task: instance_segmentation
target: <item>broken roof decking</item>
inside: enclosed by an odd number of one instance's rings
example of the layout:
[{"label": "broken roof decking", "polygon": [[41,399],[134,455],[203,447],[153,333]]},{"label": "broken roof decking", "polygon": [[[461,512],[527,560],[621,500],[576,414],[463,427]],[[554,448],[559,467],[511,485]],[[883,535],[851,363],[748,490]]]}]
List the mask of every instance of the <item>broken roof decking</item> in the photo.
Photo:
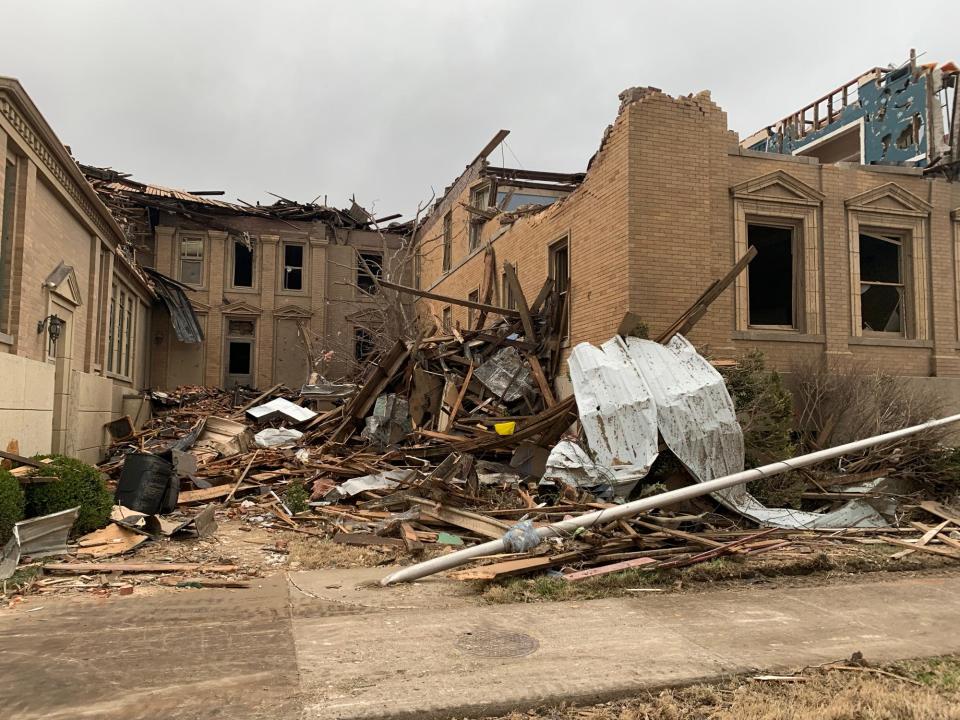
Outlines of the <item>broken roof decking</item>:
[{"label": "broken roof decking", "polygon": [[864,164],[914,164],[923,168],[943,160],[954,162],[960,159],[956,141],[944,139],[956,136],[958,106],[956,92],[958,70],[954,63],[917,65],[912,57],[909,62],[897,68],[873,68],[747,138],[740,145],[747,149],[781,154],[816,155],[813,149],[825,143],[838,140],[840,135],[859,128],[859,149],[853,142],[852,151],[830,161],[857,159]]},{"label": "broken roof decking", "polygon": [[[353,200],[349,208],[339,209],[323,204],[301,203],[276,195],[277,201],[269,205],[251,204],[240,200],[238,205],[211,197],[223,191],[187,191],[133,180],[130,175],[112,169],[80,164],[81,170],[115,216],[130,218],[142,212],[142,208],[151,208],[181,214],[201,222],[217,216],[247,216],[282,221],[318,221],[336,227],[355,229],[368,229],[377,224],[398,218],[398,214],[376,218]],[[403,226],[392,226],[389,231],[398,231]]]}]

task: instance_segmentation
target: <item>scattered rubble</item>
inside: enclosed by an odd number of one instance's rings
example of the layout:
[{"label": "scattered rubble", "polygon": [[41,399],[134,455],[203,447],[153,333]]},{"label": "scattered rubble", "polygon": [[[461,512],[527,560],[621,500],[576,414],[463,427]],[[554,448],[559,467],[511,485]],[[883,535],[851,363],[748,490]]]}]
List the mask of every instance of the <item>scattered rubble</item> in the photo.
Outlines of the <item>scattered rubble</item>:
[{"label": "scattered rubble", "polygon": [[[764,553],[804,553],[839,543],[896,546],[895,560],[920,552],[960,561],[960,513],[928,498],[905,497],[886,482],[897,470],[856,474],[819,466],[805,470],[821,512],[764,508],[741,487],[634,515],[599,513],[596,521],[576,528],[573,518],[612,509],[637,498],[738,473],[744,468],[743,436],[722,377],[682,336],[736,273],[732,271],[677,321],[674,334],[656,341],[619,335],[599,348],[582,343],[569,358],[574,394],[559,400],[552,392],[561,361],[564,309],[548,282],[531,305],[520,292],[516,310],[469,301],[478,314],[469,328],[448,328],[396,344],[372,362],[359,385],[335,396],[315,393],[316,381],[299,390],[276,386],[265,392],[188,387],[149,394],[156,415],[138,431],[117,427],[110,457],[99,466],[115,491],[116,504],[108,526],[78,538],[67,549],[76,559],[44,564],[35,588],[131,588],[132,578],[181,587],[246,587],[250,577],[287,561],[286,541],[259,538],[254,543],[269,556],[258,563],[243,563],[215,551],[220,523],[237,521],[233,529],[296,533],[307,541],[390,551],[393,557],[424,559],[498,540],[500,549],[449,575],[460,580],[483,581],[547,572],[574,584],[619,571],[680,568],[731,555],[744,562]],[[186,557],[179,538],[196,538],[201,552]],[[543,533],[544,527],[564,521],[570,532]],[[14,471],[26,481],[35,468],[26,462]],[[677,473],[663,474],[664,457],[676,461]],[[63,583],[63,573],[80,576],[77,582]]]}]

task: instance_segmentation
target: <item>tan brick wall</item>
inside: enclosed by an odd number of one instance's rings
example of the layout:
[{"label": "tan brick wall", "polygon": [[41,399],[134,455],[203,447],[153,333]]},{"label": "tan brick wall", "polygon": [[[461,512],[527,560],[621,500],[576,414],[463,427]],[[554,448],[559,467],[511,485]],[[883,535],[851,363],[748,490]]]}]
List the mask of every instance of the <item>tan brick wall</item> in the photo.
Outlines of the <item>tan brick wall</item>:
[{"label": "tan brick wall", "polygon": [[[356,276],[354,248],[383,251],[384,239],[375,232],[338,229],[335,233],[319,223],[269,221],[257,218],[219,217],[217,223],[237,233],[248,232],[255,238],[254,288],[232,287],[232,259],[234,236],[165,214],[155,232],[157,269],[175,279],[180,279],[179,244],[183,236],[204,238],[203,284],[187,294],[205,325],[205,341],[196,347],[176,342],[169,324],[154,323],[155,344],[151,360],[151,383],[157,388],[171,388],[195,376],[195,372],[183,373],[182,368],[204,367],[202,383],[214,386],[224,385],[226,364],[226,332],[228,318],[249,319],[256,321],[254,383],[263,389],[279,381],[292,382],[288,363],[281,362],[278,372],[277,352],[291,352],[289,323],[300,319],[315,336],[314,350],[332,349],[335,356],[325,371],[329,379],[336,379],[352,365],[354,331],[349,316],[364,304],[353,284]],[[283,289],[283,249],[286,242],[304,245],[303,290]],[[399,236],[386,233],[387,256],[399,246]],[[303,347],[295,342],[293,352],[305,355]],[[276,343],[278,328],[282,333],[281,344]],[[412,282],[409,275],[402,280]]]},{"label": "tan brick wall", "polygon": [[[628,307],[647,322],[653,336],[664,329],[694,301],[712,280],[721,277],[735,261],[733,186],[779,171],[823,194],[813,213],[817,268],[810,270],[820,330],[816,334],[738,329],[734,289],[726,290],[691,334],[691,339],[719,356],[735,356],[758,346],[774,366],[787,371],[797,360],[827,358],[912,376],[960,376],[958,341],[958,255],[955,243],[960,242],[960,219],[950,213],[960,207],[960,184],[923,177],[920,170],[819,164],[809,159],[753,153],[738,149],[736,135],[727,129],[725,113],[705,93],[676,99],[659,92],[643,91],[619,113],[608,138],[582,185],[563,202],[519,221],[493,243],[500,268],[505,260],[517,263],[525,294],[534,296],[547,276],[548,245],[569,232],[572,286],[572,341],[602,342],[613,334]],[[890,182],[933,207],[918,221],[926,236],[924,266],[926,303],[929,310],[926,338],[852,338],[850,211],[845,202]],[[448,275],[441,272],[442,213],[433,213],[422,231],[421,288],[463,299],[480,284],[483,267],[482,249],[469,256],[467,246],[468,213],[459,205],[469,198],[469,186],[449,204],[453,214],[453,264]],[[895,200],[878,201],[876,217],[898,218]],[[421,313],[440,315],[443,302],[420,301]],[[485,223],[483,238],[489,240],[501,229],[498,218]],[[467,310],[454,307],[454,319],[464,324]]]},{"label": "tan brick wall", "polygon": [[[19,88],[5,80],[0,108],[0,160],[12,157],[17,165],[14,229],[10,250],[10,299],[8,332],[0,337],[0,353],[5,353],[4,365],[11,370],[11,393],[5,394],[2,446],[12,439],[19,440],[21,452],[84,452],[89,459],[103,451],[102,423],[126,413],[128,404],[123,395],[142,386],[149,333],[149,292],[121,262],[101,262],[101,252],[112,253],[121,231],[105,221],[108,211],[98,202],[59,142]],[[106,328],[99,323],[101,287],[109,289],[114,276],[123,276],[141,303],[133,349],[132,378],[125,380],[99,378],[98,351],[105,341]],[[118,400],[82,421],[82,392],[91,382],[105,387]],[[47,358],[47,332],[37,333],[38,323],[52,313],[69,320],[57,348],[57,359]],[[76,288],[66,279],[54,290],[43,286],[46,279],[60,262],[72,267]],[[96,427],[86,435],[95,438],[81,449],[77,443],[92,421]]]},{"label": "tan brick wall", "polygon": [[[583,184],[570,195],[535,215],[519,219],[493,242],[497,260],[497,286],[501,285],[504,262],[515,264],[524,294],[531,303],[547,278],[550,245],[568,237],[571,274],[570,297],[570,331],[572,344],[583,341],[600,342],[608,338],[620,323],[628,304],[628,194],[627,163],[630,133],[628,116],[621,116],[614,125]],[[480,286],[484,270],[483,246],[503,229],[498,219],[486,222],[483,228],[480,247],[470,254],[468,238],[469,214],[459,203],[468,201],[470,185],[453,204],[452,271],[444,277],[442,273],[442,213],[432,215],[421,233],[421,288],[463,299]],[[436,300],[417,303],[422,316],[441,315],[444,304]],[[464,327],[467,322],[467,309],[454,306],[453,319]]]}]

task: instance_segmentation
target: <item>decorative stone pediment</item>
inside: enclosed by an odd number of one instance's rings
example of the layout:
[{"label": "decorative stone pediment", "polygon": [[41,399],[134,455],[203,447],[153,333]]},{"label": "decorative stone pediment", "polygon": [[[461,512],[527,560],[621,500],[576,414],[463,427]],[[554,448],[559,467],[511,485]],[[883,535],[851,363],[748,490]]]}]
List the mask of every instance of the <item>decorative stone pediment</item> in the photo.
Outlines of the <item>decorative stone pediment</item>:
[{"label": "decorative stone pediment", "polygon": [[306,319],[311,317],[313,313],[310,309],[294,304],[290,304],[277,309],[274,313],[274,317],[285,318]]},{"label": "decorative stone pediment", "polygon": [[820,205],[826,195],[782,170],[778,170],[732,186],[730,190],[733,197],[744,200],[757,200],[808,205]]},{"label": "decorative stone pediment", "polygon": [[262,313],[262,309],[253,305],[241,301],[222,305],[220,309],[223,314],[235,316],[260,316]]},{"label": "decorative stone pediment", "polygon": [[932,205],[895,183],[890,182],[850,198],[845,201],[846,208],[866,212],[875,212],[926,217],[932,209]]},{"label": "decorative stone pediment", "polygon": [[82,298],[78,281],[73,267],[66,265],[61,261],[53,271],[48,276],[44,282],[44,286],[60,298],[75,306],[80,306],[82,303]]},{"label": "decorative stone pediment", "polygon": [[959,222],[960,222],[960,207],[959,207],[951,211],[951,217],[954,221]]},{"label": "decorative stone pediment", "polygon": [[212,307],[208,304],[191,298],[188,298],[195,311],[201,313],[209,313]]}]

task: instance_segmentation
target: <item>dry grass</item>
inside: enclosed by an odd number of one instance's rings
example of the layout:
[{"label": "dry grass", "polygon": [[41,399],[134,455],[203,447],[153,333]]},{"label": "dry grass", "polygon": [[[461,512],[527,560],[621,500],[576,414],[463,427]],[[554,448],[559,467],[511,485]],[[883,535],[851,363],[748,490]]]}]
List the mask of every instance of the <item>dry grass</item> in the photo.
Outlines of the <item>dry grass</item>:
[{"label": "dry grass", "polygon": [[895,664],[884,669],[920,683],[916,685],[906,681],[865,672],[829,670],[806,672],[807,682],[763,682],[741,678],[718,684],[700,685],[654,693],[645,693],[632,699],[587,707],[559,707],[507,715],[506,720],[536,719],[575,720],[783,720],[960,720],[960,658],[951,656]]},{"label": "dry grass", "polygon": [[888,556],[901,548],[877,544],[781,557],[770,556],[744,559],[737,556],[722,558],[679,569],[659,570],[633,569],[572,583],[556,575],[541,575],[530,578],[513,578],[498,582],[476,585],[484,602],[496,604],[593,599],[634,595],[637,589],[654,589],[673,590],[715,587],[717,583],[726,583],[803,576],[834,578],[842,575],[934,569],[955,567],[957,563],[945,558],[918,554],[908,559],[894,560]]},{"label": "dry grass", "polygon": [[408,564],[450,552],[446,546],[439,546],[425,549],[414,557],[404,548],[387,548],[372,546],[357,546],[336,543],[329,539],[299,536],[289,541],[289,570],[308,570],[313,569],[374,567],[391,564]]}]

